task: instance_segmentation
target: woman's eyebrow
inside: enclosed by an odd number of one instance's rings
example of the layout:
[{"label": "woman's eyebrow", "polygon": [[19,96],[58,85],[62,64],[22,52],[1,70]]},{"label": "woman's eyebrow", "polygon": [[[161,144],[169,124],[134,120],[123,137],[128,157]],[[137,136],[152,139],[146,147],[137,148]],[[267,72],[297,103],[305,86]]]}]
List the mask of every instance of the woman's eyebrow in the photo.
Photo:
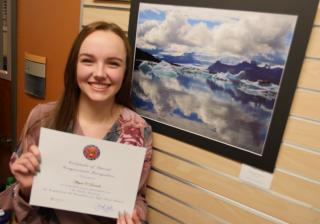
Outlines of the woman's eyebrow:
[{"label": "woman's eyebrow", "polygon": [[94,57],[94,56],[88,53],[80,53],[79,56],[93,57]]},{"label": "woman's eyebrow", "polygon": [[[108,61],[112,60],[116,60],[120,62],[124,62],[126,60],[120,57],[114,56],[112,57],[107,57],[106,60]],[[79,58],[82,57],[86,57],[92,58],[96,57],[92,54],[88,53],[81,53],[79,54]]]},{"label": "woman's eyebrow", "polygon": [[115,60],[123,62],[125,60],[119,57],[111,57],[106,60]]}]

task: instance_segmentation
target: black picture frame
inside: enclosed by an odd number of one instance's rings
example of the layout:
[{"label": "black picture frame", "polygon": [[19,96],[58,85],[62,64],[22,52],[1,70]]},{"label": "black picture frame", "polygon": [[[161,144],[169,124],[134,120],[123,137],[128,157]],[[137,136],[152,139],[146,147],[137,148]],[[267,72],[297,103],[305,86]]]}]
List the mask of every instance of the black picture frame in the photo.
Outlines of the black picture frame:
[{"label": "black picture frame", "polygon": [[[243,163],[250,165],[268,172],[273,172],[300,72],[318,4],[318,0],[270,0],[266,1],[248,0],[169,0],[131,0],[131,6],[128,35],[134,52],[134,63],[132,89],[131,95],[134,103],[134,108],[151,124],[154,131]],[[203,46],[195,44],[201,33],[193,38],[186,39],[192,30],[196,28],[205,32],[213,31],[211,38],[216,38],[221,30],[226,29],[229,24],[229,34],[233,32],[241,37],[227,38],[211,47],[214,51],[224,45],[223,49],[230,49],[221,53],[221,63],[219,53],[209,58],[213,62],[200,79],[198,66],[195,71],[197,76],[193,78],[190,65],[202,66],[207,55],[201,55],[200,49],[206,50]],[[163,83],[165,71],[173,70],[172,74],[174,78],[171,84],[177,83],[184,88],[184,95]],[[181,32],[182,36],[172,33],[163,38],[165,25],[169,27],[170,21],[174,23],[179,20],[184,21],[183,26],[178,26],[169,32]],[[243,55],[252,61],[241,60],[241,54],[234,53],[237,46],[260,49]],[[207,105],[201,100],[200,94],[208,94],[209,88],[218,100],[211,99],[207,102],[217,102]],[[188,108],[181,109],[179,100],[183,99],[181,95],[190,98]],[[185,20],[175,17],[168,19],[170,12],[179,11]],[[212,13],[213,17],[203,19],[196,17],[205,15],[204,9]],[[190,41],[191,51],[177,50],[169,54],[172,47],[188,49]],[[217,116],[215,121],[214,114],[218,114],[218,108],[227,111],[221,117]],[[252,24],[240,16],[248,18],[258,16]],[[160,78],[155,72],[162,61]],[[163,98],[156,102],[151,100],[151,95]],[[251,44],[243,45],[248,38],[252,38]],[[244,30],[240,27],[244,20],[247,25]],[[205,86],[196,85],[198,78]],[[156,95],[147,91],[154,91],[153,87],[157,89]],[[267,30],[281,27],[285,30]],[[213,122],[224,123],[215,127]],[[199,94],[195,94],[196,88],[200,88]],[[276,18],[276,23],[267,24]],[[233,48],[227,46],[233,46],[232,41],[237,41]],[[274,37],[267,37],[270,33],[274,33]],[[209,116],[201,116],[200,111]],[[184,74],[181,69],[188,69]],[[217,133],[212,138],[210,133]],[[269,60],[269,64],[261,65]],[[149,74],[147,78],[141,74]],[[177,102],[176,108],[172,102]],[[175,55],[178,51],[183,54]],[[190,108],[193,103],[194,111]],[[213,109],[216,104],[217,112]],[[249,30],[248,34],[241,34]],[[254,31],[259,38],[255,38]],[[190,90],[186,96],[186,90]],[[178,100],[173,98],[179,96]]]}]

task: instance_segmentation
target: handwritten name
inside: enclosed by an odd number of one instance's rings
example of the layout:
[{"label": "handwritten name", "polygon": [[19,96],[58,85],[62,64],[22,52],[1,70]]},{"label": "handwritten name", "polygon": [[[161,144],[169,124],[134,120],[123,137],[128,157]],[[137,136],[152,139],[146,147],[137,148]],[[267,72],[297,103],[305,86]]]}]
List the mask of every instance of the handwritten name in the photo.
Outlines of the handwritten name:
[{"label": "handwritten name", "polygon": [[91,182],[84,181],[74,180],[73,183],[78,185],[82,185],[90,187],[101,188],[101,186],[102,185]]}]

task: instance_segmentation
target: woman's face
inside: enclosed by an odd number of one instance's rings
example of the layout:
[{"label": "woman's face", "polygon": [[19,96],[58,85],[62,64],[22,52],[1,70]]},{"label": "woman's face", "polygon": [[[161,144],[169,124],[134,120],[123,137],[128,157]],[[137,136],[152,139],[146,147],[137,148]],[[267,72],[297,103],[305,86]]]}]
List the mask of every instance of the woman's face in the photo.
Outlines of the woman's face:
[{"label": "woman's face", "polygon": [[122,84],[126,67],[126,50],[122,39],[114,33],[110,31],[95,31],[85,38],[81,46],[79,52],[77,64],[77,82],[81,92],[81,97],[84,97],[93,102],[106,102],[113,103],[114,99]]}]

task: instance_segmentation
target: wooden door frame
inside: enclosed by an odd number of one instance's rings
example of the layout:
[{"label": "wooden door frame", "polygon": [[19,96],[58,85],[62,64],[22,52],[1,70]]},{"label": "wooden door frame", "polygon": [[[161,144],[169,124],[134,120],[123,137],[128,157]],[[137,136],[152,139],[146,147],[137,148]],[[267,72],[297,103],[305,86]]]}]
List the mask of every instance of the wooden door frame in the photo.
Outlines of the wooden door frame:
[{"label": "wooden door frame", "polygon": [[8,41],[8,45],[12,47],[8,51],[8,71],[11,75],[11,95],[12,99],[11,108],[12,117],[11,118],[12,142],[13,150],[16,146],[17,138],[17,133],[16,135],[17,129],[17,0],[12,0],[8,1],[8,30],[9,36]]},{"label": "wooden door frame", "polygon": [[[12,149],[16,148],[17,136],[16,132],[17,128],[17,0],[7,0],[7,32],[8,34],[7,39],[8,39],[7,43],[8,47],[7,52],[7,71],[9,75],[5,79],[11,82],[11,94],[10,92],[11,97],[11,101],[10,106],[11,104],[11,135],[10,137],[12,141]],[[1,58],[0,62],[1,70],[3,67],[3,44],[0,44],[0,58]],[[0,10],[0,28],[3,29],[3,12],[4,11]],[[3,35],[1,31],[0,39],[0,43],[3,43]],[[3,6],[3,0],[0,0],[0,5]]]}]

